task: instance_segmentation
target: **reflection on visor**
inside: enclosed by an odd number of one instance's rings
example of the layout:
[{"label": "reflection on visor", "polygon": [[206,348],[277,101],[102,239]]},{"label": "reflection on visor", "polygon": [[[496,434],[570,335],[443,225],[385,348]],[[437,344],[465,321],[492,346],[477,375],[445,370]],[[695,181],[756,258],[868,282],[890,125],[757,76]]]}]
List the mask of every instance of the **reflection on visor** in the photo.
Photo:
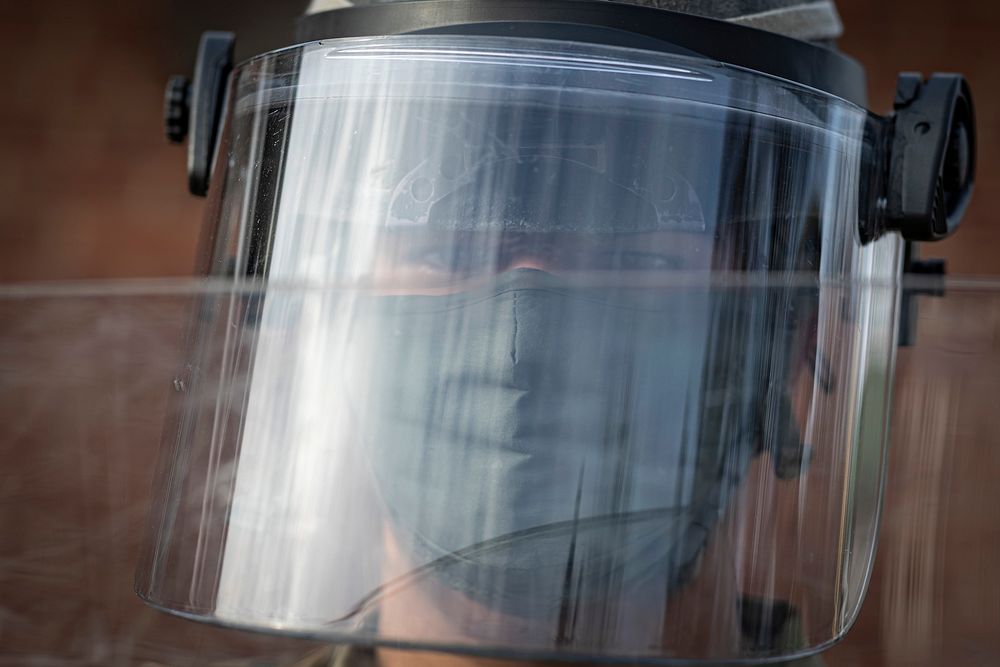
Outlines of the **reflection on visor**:
[{"label": "reflection on visor", "polygon": [[[646,187],[628,187],[614,181],[611,174],[602,173],[600,164],[605,158],[604,145],[596,145],[583,152],[576,146],[553,145],[548,149],[555,155],[547,155],[536,147],[518,147],[519,157],[490,161],[449,178],[449,172],[463,169],[461,156],[442,156],[442,160],[456,160],[456,164],[432,164],[428,160],[403,177],[393,193],[389,207],[388,225],[404,227],[421,224],[447,229],[537,232],[581,232],[704,231],[706,226],[698,199],[692,187],[677,175],[662,173],[657,182]],[[590,158],[590,162],[580,162],[578,157]]]}]

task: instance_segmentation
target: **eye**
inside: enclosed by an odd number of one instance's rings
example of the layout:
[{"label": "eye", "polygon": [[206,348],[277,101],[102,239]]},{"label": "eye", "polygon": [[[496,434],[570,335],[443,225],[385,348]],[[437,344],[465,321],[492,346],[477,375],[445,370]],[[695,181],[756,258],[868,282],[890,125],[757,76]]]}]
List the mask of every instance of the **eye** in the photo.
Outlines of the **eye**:
[{"label": "eye", "polygon": [[655,253],[634,251],[615,251],[608,259],[608,268],[630,271],[648,271],[676,269],[681,267],[681,261],[675,256]]},{"label": "eye", "polygon": [[450,245],[415,248],[406,254],[405,263],[411,267],[430,272],[466,276],[481,272],[488,268],[488,261],[483,252],[466,244],[454,244]]},{"label": "eye", "polygon": [[447,272],[451,271],[454,263],[453,253],[447,252],[441,248],[434,249],[425,249],[421,251],[416,251],[408,255],[407,259],[409,264],[418,266],[425,269],[441,272]]}]

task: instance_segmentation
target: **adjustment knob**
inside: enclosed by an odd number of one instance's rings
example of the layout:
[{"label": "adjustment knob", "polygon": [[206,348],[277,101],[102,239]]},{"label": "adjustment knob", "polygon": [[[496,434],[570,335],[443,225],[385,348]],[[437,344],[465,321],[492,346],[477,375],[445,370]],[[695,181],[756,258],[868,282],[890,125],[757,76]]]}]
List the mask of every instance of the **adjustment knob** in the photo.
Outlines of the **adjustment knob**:
[{"label": "adjustment knob", "polygon": [[166,88],[164,100],[164,121],[166,138],[172,143],[182,143],[185,139],[189,130],[190,108],[190,96],[191,86],[190,81],[186,76],[176,75],[169,78]]}]

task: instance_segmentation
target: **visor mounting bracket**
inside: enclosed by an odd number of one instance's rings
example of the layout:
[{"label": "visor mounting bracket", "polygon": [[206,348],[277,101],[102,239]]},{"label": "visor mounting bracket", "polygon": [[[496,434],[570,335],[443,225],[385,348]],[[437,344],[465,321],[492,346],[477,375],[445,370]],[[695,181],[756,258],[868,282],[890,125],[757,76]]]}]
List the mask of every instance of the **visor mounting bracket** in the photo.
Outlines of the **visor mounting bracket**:
[{"label": "visor mounting bracket", "polygon": [[188,159],[187,163],[189,190],[193,195],[204,196],[207,192],[217,147],[228,78],[233,66],[233,51],[235,40],[233,33],[210,31],[202,34],[192,82],[185,76],[171,76],[166,88],[164,115],[166,135],[171,143],[182,143],[186,136],[188,141]]},{"label": "visor mounting bracket", "polygon": [[885,228],[897,231],[908,241],[936,241],[947,237],[957,229],[971,196],[975,167],[975,129],[973,105],[968,83],[961,75],[935,74],[925,81],[921,74],[903,72],[898,79],[890,149],[885,215]]}]

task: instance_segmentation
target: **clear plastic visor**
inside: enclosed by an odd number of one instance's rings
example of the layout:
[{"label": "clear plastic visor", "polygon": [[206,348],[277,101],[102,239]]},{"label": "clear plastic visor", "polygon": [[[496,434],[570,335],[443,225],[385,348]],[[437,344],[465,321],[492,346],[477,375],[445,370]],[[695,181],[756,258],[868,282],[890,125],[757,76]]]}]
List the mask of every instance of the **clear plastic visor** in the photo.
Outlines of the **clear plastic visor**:
[{"label": "clear plastic visor", "polygon": [[232,291],[205,297],[197,306],[165,436],[166,451],[139,592],[155,605],[210,621],[360,643],[389,643],[499,656],[703,661],[770,660],[811,653],[841,636],[856,613],[871,566],[897,329],[899,245],[895,238],[860,244],[857,212],[866,177],[865,112],[844,102],[762,76],[679,56],[528,40],[402,37],[314,44],[255,59],[234,72],[205,245],[205,267]]}]

